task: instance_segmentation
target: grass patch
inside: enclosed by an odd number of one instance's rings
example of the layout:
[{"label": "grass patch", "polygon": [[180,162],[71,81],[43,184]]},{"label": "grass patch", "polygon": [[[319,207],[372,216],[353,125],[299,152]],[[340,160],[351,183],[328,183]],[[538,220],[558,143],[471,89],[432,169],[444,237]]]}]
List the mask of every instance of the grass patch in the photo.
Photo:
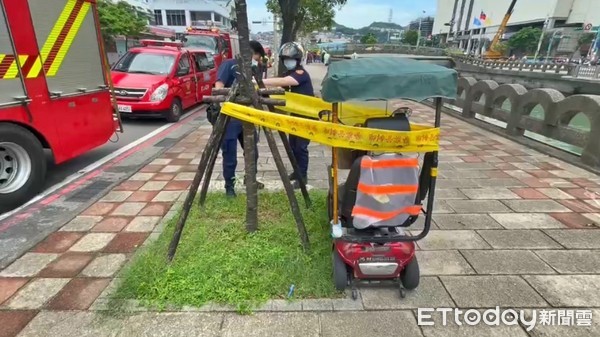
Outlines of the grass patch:
[{"label": "grass patch", "polygon": [[244,223],[246,198],[242,195],[233,200],[226,199],[222,193],[209,194],[205,207],[202,211],[194,204],[187,223],[173,264],[166,264],[166,254],[177,218],[172,219],[159,239],[140,251],[130,267],[124,272],[123,281],[114,295],[113,299],[137,299],[148,305],[163,308],[169,305],[181,306],[186,305],[198,307],[209,302],[234,306],[241,312],[249,311],[253,307],[275,298],[286,298],[291,285],[295,285],[294,298],[314,298],[335,296],[336,292],[332,282],[331,243],[326,204],[326,191],[311,192],[312,208],[307,210],[299,195],[300,205],[311,242],[311,251],[304,253],[286,195],[282,192],[273,193],[261,192],[259,198],[259,231],[251,234],[246,233]]}]

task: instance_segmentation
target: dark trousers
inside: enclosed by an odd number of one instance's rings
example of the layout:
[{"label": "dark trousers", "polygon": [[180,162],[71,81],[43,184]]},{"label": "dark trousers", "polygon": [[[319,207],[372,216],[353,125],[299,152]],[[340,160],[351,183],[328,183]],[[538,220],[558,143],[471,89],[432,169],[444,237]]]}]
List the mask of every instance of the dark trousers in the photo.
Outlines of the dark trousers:
[{"label": "dark trousers", "polygon": [[308,147],[310,140],[293,135],[289,135],[289,142],[294,156],[298,164],[300,172],[299,173],[303,179],[307,178],[307,174],[309,161],[309,156]]},{"label": "dark trousers", "polygon": [[[243,132],[238,132],[237,138],[227,137],[223,141],[221,148],[223,157],[223,174],[226,184],[233,184],[237,165],[237,142],[241,145],[242,149],[244,149],[244,143]],[[255,160],[258,161],[258,150],[256,147],[256,156]],[[258,143],[258,136],[255,131],[255,138]]]}]

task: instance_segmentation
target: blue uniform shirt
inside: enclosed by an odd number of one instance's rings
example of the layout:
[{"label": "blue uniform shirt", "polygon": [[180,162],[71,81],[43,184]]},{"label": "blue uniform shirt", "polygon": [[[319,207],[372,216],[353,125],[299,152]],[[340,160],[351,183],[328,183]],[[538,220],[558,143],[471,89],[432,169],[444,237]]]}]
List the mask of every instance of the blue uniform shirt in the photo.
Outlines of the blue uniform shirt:
[{"label": "blue uniform shirt", "polygon": [[314,91],[310,75],[308,73],[304,68],[300,67],[300,69],[294,70],[288,74],[298,82],[298,86],[291,86],[290,91],[294,93],[310,96],[314,96]]},{"label": "blue uniform shirt", "polygon": [[217,80],[223,83],[226,88],[230,88],[235,80],[235,68],[237,67],[237,63],[235,59],[231,59],[223,62],[218,69]]}]

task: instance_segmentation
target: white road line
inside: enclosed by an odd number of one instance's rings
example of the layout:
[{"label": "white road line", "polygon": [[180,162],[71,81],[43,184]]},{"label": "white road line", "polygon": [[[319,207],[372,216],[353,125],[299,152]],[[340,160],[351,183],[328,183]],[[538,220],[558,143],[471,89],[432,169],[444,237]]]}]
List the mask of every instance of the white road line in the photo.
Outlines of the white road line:
[{"label": "white road line", "polygon": [[[9,212],[0,215],[0,221],[1,221],[18,212],[28,206],[31,205],[82,176],[91,171],[110,161],[129,150],[151,138],[175,124],[173,123],[168,123],[141,138],[124,146],[118,150],[94,162],[75,173],[68,176],[60,182],[50,187],[35,197],[25,204]],[[204,106],[202,105],[191,111],[182,117],[178,123],[183,121],[190,117],[203,108]]]}]

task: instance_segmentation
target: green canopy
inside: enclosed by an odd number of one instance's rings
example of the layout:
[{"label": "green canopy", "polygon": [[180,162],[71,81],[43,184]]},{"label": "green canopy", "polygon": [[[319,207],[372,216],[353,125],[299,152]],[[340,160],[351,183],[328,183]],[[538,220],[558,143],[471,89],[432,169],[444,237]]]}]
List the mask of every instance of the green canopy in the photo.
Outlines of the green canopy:
[{"label": "green canopy", "polygon": [[456,71],[430,62],[401,57],[373,57],[334,62],[329,65],[328,71],[322,83],[322,97],[324,101],[332,103],[354,100],[399,99],[408,99],[418,101],[434,97],[439,97],[452,99],[456,98],[458,75]]}]

